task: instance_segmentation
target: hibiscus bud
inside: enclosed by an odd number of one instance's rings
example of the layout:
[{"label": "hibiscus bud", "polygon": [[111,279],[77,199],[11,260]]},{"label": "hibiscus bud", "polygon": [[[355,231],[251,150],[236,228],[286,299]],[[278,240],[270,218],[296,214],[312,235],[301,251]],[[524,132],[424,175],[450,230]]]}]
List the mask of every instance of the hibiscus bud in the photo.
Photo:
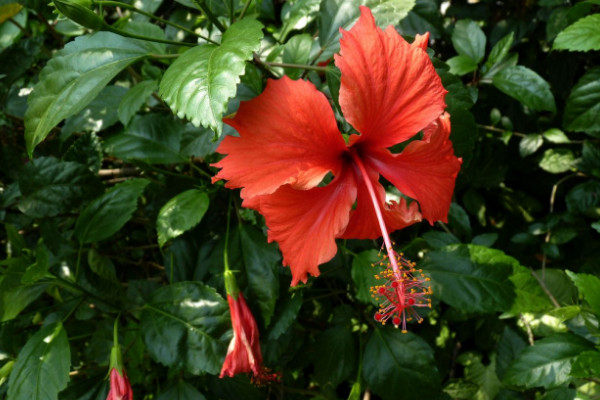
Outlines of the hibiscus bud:
[{"label": "hibiscus bud", "polygon": [[92,0],[54,0],[53,2],[56,8],[65,16],[75,22],[87,28],[98,30],[102,29],[105,25],[104,20],[92,10]]},{"label": "hibiscus bud", "polygon": [[127,376],[123,368],[120,373],[118,368],[115,367],[111,369],[110,376],[110,390],[108,394],[107,400],[133,400],[133,392]]}]

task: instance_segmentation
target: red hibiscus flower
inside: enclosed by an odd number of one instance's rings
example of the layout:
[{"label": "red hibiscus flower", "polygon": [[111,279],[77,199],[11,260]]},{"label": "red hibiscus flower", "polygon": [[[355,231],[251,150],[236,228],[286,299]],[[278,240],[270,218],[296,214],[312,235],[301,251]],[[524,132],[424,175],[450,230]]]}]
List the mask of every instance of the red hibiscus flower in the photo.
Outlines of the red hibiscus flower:
[{"label": "red hibiscus flower", "polygon": [[127,376],[123,368],[120,373],[119,368],[113,367],[110,373],[110,390],[108,394],[107,400],[133,400],[133,392]]},{"label": "red hibiscus flower", "polygon": [[[438,220],[446,221],[456,178],[462,161],[454,155],[450,137],[449,115],[444,113],[446,92],[426,52],[428,35],[420,36],[410,45],[390,26],[384,31],[378,28],[369,9],[361,6],[361,16],[352,29],[342,32],[341,50],[334,60],[342,75],[339,102],[345,118],[357,133],[350,132],[347,143],[339,132],[333,112],[325,96],[309,82],[285,78],[269,81],[262,95],[242,104],[235,117],[224,121],[238,131],[239,137],[227,136],[216,151],[228,155],[214,166],[221,168],[214,180],[226,179],[228,188],[240,188],[244,206],[257,210],[265,217],[269,241],[277,241],[283,254],[283,264],[291,267],[293,286],[300,281],[306,282],[308,274],[319,275],[318,265],[333,258],[337,250],[335,238],[376,238],[383,236],[395,280],[403,280],[398,256],[393,250],[388,233],[425,219],[432,223]],[[402,196],[398,202],[386,202],[385,191],[379,180],[381,175],[403,194],[415,200],[409,204]],[[400,287],[397,296],[403,296],[405,284],[395,284]],[[412,140],[401,149],[396,145]],[[396,299],[403,308],[405,298]]]},{"label": "red hibiscus flower", "polygon": [[260,386],[270,381],[279,380],[279,374],[270,372],[270,370],[262,365],[262,356],[259,339],[259,333],[257,323],[242,294],[237,287],[233,273],[226,267],[225,274],[225,282],[227,291],[227,295],[234,335],[230,343],[224,363],[219,377],[222,378],[226,375],[230,377],[240,373],[253,373],[252,382]]}]

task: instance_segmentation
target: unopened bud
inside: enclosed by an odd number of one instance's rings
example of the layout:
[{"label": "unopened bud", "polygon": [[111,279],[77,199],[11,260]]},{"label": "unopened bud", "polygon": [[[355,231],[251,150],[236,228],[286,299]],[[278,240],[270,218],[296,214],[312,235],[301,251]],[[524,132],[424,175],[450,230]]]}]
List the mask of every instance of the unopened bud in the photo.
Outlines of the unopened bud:
[{"label": "unopened bud", "polygon": [[104,20],[92,10],[92,0],[53,0],[53,3],[58,10],[69,19],[87,28],[98,30],[102,29],[105,25]]}]

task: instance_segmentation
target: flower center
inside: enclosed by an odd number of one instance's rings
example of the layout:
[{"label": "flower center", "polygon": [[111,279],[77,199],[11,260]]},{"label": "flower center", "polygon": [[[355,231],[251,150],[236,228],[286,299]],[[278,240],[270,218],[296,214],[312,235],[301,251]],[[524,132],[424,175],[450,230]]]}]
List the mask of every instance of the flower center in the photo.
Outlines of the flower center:
[{"label": "flower center", "polygon": [[386,251],[378,265],[384,267],[383,271],[374,277],[387,281],[383,284],[371,288],[372,296],[380,298],[380,308],[373,318],[383,324],[390,320],[397,329],[402,323],[402,332],[406,333],[406,322],[415,319],[420,323],[422,319],[414,309],[416,307],[431,307],[431,300],[426,297],[432,293],[430,288],[424,283],[430,280],[424,276],[421,271],[415,268],[416,264],[404,258],[402,253],[398,254],[394,249],[386,227],[381,208],[372,183],[359,154],[355,151],[349,151],[351,156],[363,179],[373,206],[382,235]]}]

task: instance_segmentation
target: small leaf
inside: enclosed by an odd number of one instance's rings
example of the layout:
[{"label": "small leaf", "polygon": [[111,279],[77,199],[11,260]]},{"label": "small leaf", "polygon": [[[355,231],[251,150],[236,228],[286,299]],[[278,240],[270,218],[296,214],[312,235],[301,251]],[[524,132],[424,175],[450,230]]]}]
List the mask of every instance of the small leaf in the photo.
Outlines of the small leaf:
[{"label": "small leaf", "polygon": [[69,381],[70,359],[70,348],[66,333],[61,322],[45,325],[41,330],[31,337],[19,353],[9,379],[8,388],[8,398],[12,400],[57,400],[59,392],[64,389]]},{"label": "small leaf", "polygon": [[386,28],[390,25],[396,25],[408,15],[415,5],[415,0],[362,0],[363,4],[370,8],[378,26],[382,28]]},{"label": "small leaf", "polygon": [[74,234],[82,244],[96,242],[107,238],[115,234],[130,219],[132,214],[137,208],[137,201],[149,181],[144,179],[133,179],[116,185],[105,193],[88,204],[79,216],[75,226]]},{"label": "small leaf", "polygon": [[158,81],[146,80],[137,84],[128,91],[122,98],[118,107],[118,117],[122,124],[126,126],[130,121],[130,120],[158,87]]},{"label": "small leaf", "polygon": [[22,196],[18,206],[20,211],[29,216],[36,218],[50,217],[69,212],[83,200],[87,199],[97,193],[101,186],[97,177],[85,166],[76,162],[62,161],[52,157],[40,157],[24,165],[19,174],[19,186]]},{"label": "small leaf", "polygon": [[519,145],[519,152],[521,157],[525,157],[534,153],[543,145],[543,140],[542,135],[536,134],[528,134],[521,138]]},{"label": "small leaf", "polygon": [[578,132],[595,132],[600,131],[600,67],[588,70],[572,89],[570,94],[566,101],[565,109],[563,119],[563,126],[566,130]]},{"label": "small leaf", "polygon": [[596,315],[600,318],[600,278],[593,275],[581,273],[577,274],[567,270],[566,272],[569,277],[575,284],[579,290],[580,294],[588,303]]},{"label": "small leaf", "polygon": [[548,172],[555,174],[562,173],[570,170],[573,166],[575,159],[573,154],[571,150],[568,149],[558,148],[556,149],[549,149],[545,151],[542,158],[539,163],[540,168]]},{"label": "small leaf", "polygon": [[356,350],[357,346],[352,336],[352,332],[344,326],[339,325],[332,328],[327,329],[317,336],[315,346],[315,369],[314,376],[317,381],[323,386],[329,383],[334,387],[351,375],[354,370],[357,360]]},{"label": "small leaf", "polygon": [[123,132],[108,138],[104,143],[106,152],[116,157],[128,160],[140,160],[150,164],[167,164],[184,162],[187,160],[179,154],[182,129],[181,123],[170,115],[152,113],[141,116],[135,116],[128,128]]},{"label": "small leaf", "polygon": [[507,311],[511,307],[515,294],[514,284],[510,280],[513,269],[519,262],[500,251],[479,246],[458,244],[448,246],[440,250],[429,252],[421,265],[424,271],[431,276],[431,281],[434,295],[452,306],[467,312],[482,312]]},{"label": "small leaf", "polygon": [[181,282],[162,287],[153,293],[150,300],[146,305],[140,317],[140,327],[145,344],[152,358],[166,366],[174,368],[184,368],[192,374],[198,374],[205,373],[216,374],[220,371],[226,350],[226,343],[222,338],[230,326],[227,316],[228,310],[227,303],[214,289],[199,282]]},{"label": "small leaf", "polygon": [[486,67],[489,69],[496,64],[500,62],[507,56],[514,41],[514,32],[510,32],[509,34],[505,36],[496,43],[492,49],[490,53],[486,62]]},{"label": "small leaf", "polygon": [[468,19],[461,19],[456,24],[451,38],[454,47],[458,54],[468,57],[477,65],[483,58],[485,54],[486,38],[484,33],[476,22]]},{"label": "small leaf", "polygon": [[[296,35],[290,38],[284,46],[283,55],[283,62],[293,64],[308,64],[313,42],[312,37],[307,34],[299,34],[301,35]],[[296,68],[284,68],[285,74],[292,79],[298,79],[302,74],[303,70]]]},{"label": "small leaf", "polygon": [[58,51],[40,72],[39,80],[28,99],[29,106],[25,115],[25,137],[30,158],[35,148],[61,120],[77,113],[96,97],[111,79],[127,66],[151,54],[154,48],[147,42],[128,38],[109,32],[99,32],[92,35],[79,37],[65,46],[62,50]]},{"label": "small leaf", "polygon": [[458,55],[447,60],[446,62],[450,67],[450,73],[460,76],[464,75],[477,69],[477,64],[471,57],[464,55]]},{"label": "small leaf", "polygon": [[555,112],[556,108],[553,94],[548,83],[534,71],[523,66],[513,66],[503,69],[495,74],[492,81],[494,86],[506,94],[514,98],[526,106],[536,110],[542,111],[542,110]]},{"label": "small leaf", "polygon": [[552,128],[542,133],[542,136],[547,140],[552,143],[558,143],[556,144],[565,143],[570,143],[570,141],[568,137],[564,134],[564,132],[557,128]]},{"label": "small leaf", "polygon": [[179,194],[168,201],[159,211],[156,223],[159,247],[163,247],[166,242],[184,233],[198,224],[208,209],[209,201],[208,195],[204,192],[196,189],[192,189]]},{"label": "small leaf", "polygon": [[36,261],[31,265],[27,268],[21,279],[21,283],[28,285],[34,283],[43,278],[48,277],[54,277],[47,272],[50,266],[49,257],[49,253],[43,242],[42,238],[38,242],[35,254],[36,254]]},{"label": "small leaf", "polygon": [[582,51],[586,52],[592,50],[600,50],[600,14],[593,14],[586,17],[582,18],[559,33],[554,42],[553,46],[553,50],[557,50]]},{"label": "small leaf", "polygon": [[187,117],[196,127],[200,125],[211,128],[219,137],[223,129],[221,119],[227,107],[227,101],[235,95],[240,78],[245,69],[245,62],[251,60],[253,52],[259,49],[262,36],[262,24],[253,19],[245,18],[231,25],[223,35],[221,45],[205,44],[192,48],[181,55],[166,71],[160,84],[160,94],[171,108],[181,118]]},{"label": "small leaf", "polygon": [[386,400],[398,400],[398,394],[402,393],[402,400],[412,400],[431,399],[436,397],[440,390],[440,379],[434,357],[434,353],[430,346],[422,339],[411,332],[403,333],[398,329],[388,328],[376,328],[372,336],[367,342],[363,357],[363,375],[366,382],[374,392]]},{"label": "small leaf", "polygon": [[570,380],[569,374],[574,361],[580,353],[593,348],[592,343],[574,334],[568,333],[561,333],[536,341],[534,346],[527,347],[509,368],[505,375],[504,382],[510,385],[522,386],[528,388],[540,386],[547,388],[558,386]]}]

